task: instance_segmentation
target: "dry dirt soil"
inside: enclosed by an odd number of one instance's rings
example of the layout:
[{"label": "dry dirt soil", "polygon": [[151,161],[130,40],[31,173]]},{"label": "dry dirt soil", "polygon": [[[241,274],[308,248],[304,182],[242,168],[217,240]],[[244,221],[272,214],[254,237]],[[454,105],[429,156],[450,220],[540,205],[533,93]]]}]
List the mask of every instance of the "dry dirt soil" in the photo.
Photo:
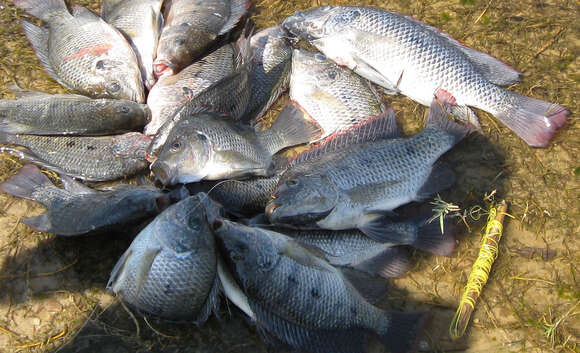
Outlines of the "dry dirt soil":
[{"label": "dry dirt soil", "polygon": [[[420,350],[436,352],[580,352],[580,141],[578,119],[580,86],[580,2],[571,0],[476,0],[412,1],[335,1],[334,4],[373,5],[411,15],[447,32],[473,48],[492,54],[522,72],[522,82],[508,89],[564,105],[571,111],[569,122],[546,149],[530,148],[488,114],[478,111],[483,128],[482,133],[471,136],[443,158],[458,172],[457,185],[440,196],[466,210],[474,210],[474,206],[489,207],[484,197],[496,189],[495,200],[505,199],[510,203],[509,213],[514,217],[507,220],[496,263],[475,310],[467,334],[456,342],[449,339],[448,328],[478,249],[486,215],[480,212],[466,218],[469,228],[458,218],[456,230],[458,245],[454,254],[448,258],[416,253],[416,266],[403,277],[394,281],[396,289],[382,305],[405,310],[427,310],[434,316]],[[232,305],[222,305],[220,319],[213,318],[202,327],[164,322],[131,314],[104,290],[110,272],[116,261],[130,243],[133,234],[111,234],[95,237],[62,238],[35,232],[19,221],[42,211],[39,205],[0,194],[0,352],[267,352],[252,324]],[[0,98],[12,98],[7,86],[15,83],[24,88],[53,92],[66,92],[43,71],[23,33],[20,22],[26,15],[14,7],[11,1],[0,0]],[[253,19],[259,27],[274,25],[297,10],[330,4],[326,1],[262,0],[252,3]],[[426,109],[402,96],[384,98],[395,107],[402,131],[411,134],[419,130]],[[22,161],[0,154],[0,182],[19,170]],[[98,11],[99,2],[86,0],[76,2]]]}]

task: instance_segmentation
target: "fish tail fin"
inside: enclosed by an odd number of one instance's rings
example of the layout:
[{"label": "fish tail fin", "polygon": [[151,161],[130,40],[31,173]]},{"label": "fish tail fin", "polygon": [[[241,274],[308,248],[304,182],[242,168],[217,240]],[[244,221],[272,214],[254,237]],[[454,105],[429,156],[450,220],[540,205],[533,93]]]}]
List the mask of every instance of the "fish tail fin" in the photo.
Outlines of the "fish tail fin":
[{"label": "fish tail fin", "polygon": [[52,19],[60,15],[64,12],[70,15],[66,6],[64,0],[14,0],[14,5],[19,8],[23,10],[29,14],[42,20],[48,23],[50,23]]},{"label": "fish tail fin", "polygon": [[558,129],[565,125],[569,111],[563,106],[553,103],[521,95],[514,92],[503,90],[508,97],[491,113],[509,128],[529,145],[535,147],[546,147]]},{"label": "fish tail fin", "polygon": [[14,176],[0,184],[0,190],[13,196],[39,202],[41,201],[35,195],[35,191],[41,187],[54,186],[46,176],[34,165],[24,165]]},{"label": "fish tail fin", "polygon": [[384,317],[387,324],[384,329],[378,332],[380,340],[387,349],[392,353],[401,353],[416,352],[423,331],[429,318],[429,313],[413,313],[385,312]]},{"label": "fish tail fin", "polygon": [[435,220],[431,222],[422,221],[418,223],[417,239],[410,245],[417,249],[428,252],[432,254],[443,256],[448,256],[453,252],[456,243],[453,234],[453,229],[451,220],[446,217],[443,221],[443,234],[441,230],[441,224],[439,221]]},{"label": "fish tail fin", "polygon": [[258,135],[263,146],[272,154],[273,154],[285,148],[301,144],[308,143],[315,140],[320,136],[321,132],[320,126],[313,120],[305,117],[299,107],[294,104],[288,104],[282,111],[270,129],[262,132]]},{"label": "fish tail fin", "polygon": [[20,221],[25,224],[31,228],[37,231],[44,232],[51,232],[52,226],[52,224],[50,218],[47,213],[46,213],[41,214],[41,215],[24,219]]},{"label": "fish tail fin", "polygon": [[[443,130],[453,137],[453,143],[456,144],[464,138],[471,130],[469,126],[460,124],[454,121],[451,117],[453,112],[458,113],[458,106],[454,97],[448,92],[440,88],[435,94],[435,96],[431,104],[426,125],[427,128],[433,128]],[[458,122],[464,120],[470,121],[467,117],[457,117]]]}]

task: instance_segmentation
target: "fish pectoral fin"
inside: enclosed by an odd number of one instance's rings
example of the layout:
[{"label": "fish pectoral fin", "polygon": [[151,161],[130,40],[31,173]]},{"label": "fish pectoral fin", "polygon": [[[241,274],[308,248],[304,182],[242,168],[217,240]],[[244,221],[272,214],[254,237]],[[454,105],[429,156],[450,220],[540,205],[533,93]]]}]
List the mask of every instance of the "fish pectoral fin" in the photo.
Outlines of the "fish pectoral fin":
[{"label": "fish pectoral fin", "polygon": [[411,258],[409,252],[405,247],[388,247],[382,252],[353,266],[354,269],[373,275],[377,275],[386,278],[399,277],[412,267]]},{"label": "fish pectoral fin", "polygon": [[111,16],[113,11],[118,4],[124,1],[125,0],[104,0],[102,3],[101,10],[100,14],[103,19],[108,22],[110,20],[109,16]]},{"label": "fish pectoral fin", "polygon": [[91,22],[99,21],[103,20],[99,16],[87,8],[83,6],[77,5],[76,4],[73,8],[72,14],[76,19],[80,19]]},{"label": "fish pectoral fin", "polygon": [[359,203],[372,203],[383,199],[383,194],[381,191],[388,188],[394,187],[402,182],[402,180],[386,180],[384,181],[376,182],[359,185],[344,191],[348,196],[352,202]]},{"label": "fish pectoral fin", "polygon": [[376,303],[382,299],[387,294],[390,284],[381,277],[368,274],[368,273],[360,271],[356,269],[345,267],[341,267],[340,270],[343,275],[346,282],[352,286],[352,289],[362,296],[367,301],[372,304]]},{"label": "fish pectoral fin", "polygon": [[276,348],[282,347],[286,348],[290,347],[297,351],[330,352],[339,353],[365,352],[368,333],[363,329],[359,328],[337,329],[322,329],[307,323],[297,323],[290,318],[287,319],[266,307],[257,301],[250,299],[250,305],[252,310],[256,315],[256,322],[258,330],[265,341]]},{"label": "fish pectoral fin", "polygon": [[135,298],[139,298],[142,290],[147,280],[153,263],[157,255],[161,252],[161,248],[148,248],[142,256],[138,265],[139,266],[136,277],[137,287],[136,291]]},{"label": "fish pectoral fin", "polygon": [[68,191],[73,194],[98,194],[98,191],[87,186],[63,174],[64,175],[60,175],[61,179],[64,189]]},{"label": "fish pectoral fin", "polygon": [[125,267],[132,254],[132,249],[130,248],[123,253],[123,254],[119,259],[111,272],[109,280],[106,286],[106,289],[112,292],[116,295],[120,294],[119,293],[119,289],[118,285],[122,285],[124,281],[123,281],[125,274]]},{"label": "fish pectoral fin", "polygon": [[281,255],[285,256],[306,267],[329,272],[333,272],[333,268],[327,261],[324,252],[320,249],[291,240],[286,243],[285,247],[281,250]]}]

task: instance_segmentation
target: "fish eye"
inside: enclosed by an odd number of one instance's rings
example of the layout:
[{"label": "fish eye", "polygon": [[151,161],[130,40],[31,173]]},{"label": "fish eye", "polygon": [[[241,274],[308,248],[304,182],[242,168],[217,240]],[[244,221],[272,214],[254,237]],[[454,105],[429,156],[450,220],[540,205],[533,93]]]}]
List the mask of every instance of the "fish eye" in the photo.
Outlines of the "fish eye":
[{"label": "fish eye", "polygon": [[326,61],[326,56],[322,54],[319,53],[315,55],[315,59],[320,62],[322,62]]},{"label": "fish eye", "polygon": [[185,40],[182,38],[178,38],[180,39],[177,39],[174,41],[176,45],[181,46],[183,46],[185,44]]},{"label": "fish eye", "polygon": [[117,111],[119,112],[117,113],[124,114],[128,114],[130,112],[130,108],[126,106],[120,106]]},{"label": "fish eye", "polygon": [[206,135],[199,133],[198,132],[198,137],[200,141],[206,141],[208,139]]},{"label": "fish eye", "polygon": [[176,141],[174,142],[173,142],[170,148],[171,152],[177,152],[181,149],[181,145],[180,142]]},{"label": "fish eye", "polygon": [[296,179],[290,179],[285,183],[290,187],[294,187],[298,185],[299,183],[300,182]]},{"label": "fish eye", "polygon": [[329,71],[327,75],[328,75],[329,78],[333,80],[335,79],[337,75],[336,71]]},{"label": "fish eye", "polygon": [[189,27],[189,23],[184,23],[180,24],[180,27],[184,28]]},{"label": "fish eye", "polygon": [[113,145],[111,151],[112,149],[113,154],[118,155],[121,153],[121,149],[119,145]]},{"label": "fish eye", "polygon": [[117,82],[113,82],[108,85],[108,91],[114,93],[118,92],[119,91],[121,87],[120,86]]},{"label": "fish eye", "polygon": [[193,91],[190,88],[186,87],[182,87],[182,91],[184,96],[187,97],[189,97],[193,95]]}]

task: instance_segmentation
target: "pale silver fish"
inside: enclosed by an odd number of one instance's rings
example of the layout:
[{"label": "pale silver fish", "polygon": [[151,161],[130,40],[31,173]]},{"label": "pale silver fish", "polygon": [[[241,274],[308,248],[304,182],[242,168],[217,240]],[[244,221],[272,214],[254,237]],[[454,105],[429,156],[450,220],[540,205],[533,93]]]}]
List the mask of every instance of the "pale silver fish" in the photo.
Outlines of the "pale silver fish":
[{"label": "pale silver fish", "polygon": [[176,74],[202,55],[218,37],[227,33],[235,26],[246,12],[250,4],[249,0],[172,0],[166,11],[165,22],[159,42],[156,59],[154,65],[154,71],[157,76]]},{"label": "pale silver fish", "polygon": [[[450,120],[442,105],[452,105],[448,96],[441,96],[443,104],[437,99],[432,103],[426,129],[411,138],[383,140],[354,145],[349,149],[336,152],[324,153],[317,159],[298,164],[284,173],[273,199],[266,208],[267,214],[272,223],[290,223],[296,225],[314,224],[320,228],[335,230],[356,228],[379,241],[391,238],[392,234],[385,230],[385,224],[391,223],[385,213],[412,201],[419,201],[443,189],[450,187],[455,182],[454,173],[446,167],[435,162],[465,136],[468,130]],[[341,135],[334,139],[340,141]]]},{"label": "pale silver fish", "polygon": [[22,22],[26,34],[43,66],[54,79],[67,88],[95,98],[104,98],[127,99],[141,103],[145,102],[144,88],[137,58],[130,45],[120,32],[89,10],[81,6],[76,6],[70,14],[63,0],[15,0],[13,4],[31,15],[39,18],[48,24],[48,28],[39,27],[25,21]]},{"label": "pale silver fish", "polygon": [[51,170],[77,178],[89,181],[104,181],[113,180],[133,175],[145,169],[148,165],[145,156],[146,149],[152,140],[141,133],[133,132],[121,135],[93,137],[61,136],[13,135],[0,132],[0,143],[6,144],[17,145],[17,147],[0,146],[0,152],[6,152]]},{"label": "pale silver fish", "polygon": [[120,258],[112,271],[107,288],[128,304],[142,312],[177,321],[186,320],[201,324],[205,322],[211,313],[219,308],[217,265],[217,257],[214,239],[206,218],[208,212],[219,212],[218,207],[209,200],[206,194],[199,194],[187,198],[169,207],[159,215],[145,228],[139,233],[125,253]]},{"label": "pale silver fish", "polygon": [[180,109],[184,105],[189,101],[193,99],[208,87],[234,72],[239,65],[239,50],[238,45],[243,43],[227,44],[219,48],[213,52],[185,68],[175,75],[168,75],[162,76],[149,93],[147,101],[152,113],[152,117],[151,121],[145,128],[145,134],[151,136],[156,134],[159,129],[165,122],[173,117]]},{"label": "pale silver fish", "polygon": [[495,116],[531,146],[542,147],[547,145],[555,132],[564,125],[568,111],[560,105],[524,96],[503,89],[497,86],[512,84],[519,80],[519,73],[502,62],[489,55],[469,48],[437,29],[410,17],[378,8],[350,6],[327,6],[298,13],[283,22],[284,28],[313,45],[338,64],[346,66],[368,79],[395,93],[399,92],[424,105],[429,106],[437,89],[444,89],[456,98],[458,104],[470,106],[484,110]]},{"label": "pale silver fish", "polygon": [[47,211],[38,216],[23,219],[21,222],[38,231],[53,233],[58,235],[69,236],[117,230],[122,230],[125,226],[138,223],[158,214],[171,203],[173,195],[166,194],[154,187],[119,184],[105,190],[98,190],[92,189],[66,176],[61,176],[63,188],[56,187],[35,165],[24,165],[17,174],[0,184],[0,190],[8,194],[40,203],[46,207]]},{"label": "pale silver fish", "polygon": [[144,84],[149,90],[155,83],[156,79],[153,72],[153,63],[156,55],[157,47],[163,21],[161,9],[164,0],[104,0],[101,9],[101,16],[104,20],[118,29],[124,34],[129,41],[138,59]]},{"label": "pale silver fish", "polygon": [[291,44],[284,32],[279,26],[275,26],[264,29],[251,37],[251,44],[253,65],[250,74],[252,95],[247,110],[244,115],[244,121],[255,121],[264,115],[273,103],[287,90],[289,83],[289,76],[291,64],[292,51]]},{"label": "pale silver fish", "polygon": [[60,135],[111,135],[130,131],[141,130],[145,124],[149,120],[150,112],[147,105],[128,100],[106,99],[92,99],[86,96],[69,94],[50,94],[34,91],[17,91],[18,98],[14,100],[0,100],[0,132],[15,134]]},{"label": "pale silver fish", "polygon": [[298,104],[304,112],[318,123],[324,132],[321,138],[346,130],[366,120],[371,119],[385,113],[386,110],[377,91],[372,87],[369,81],[356,74],[348,68],[341,67],[329,60],[322,54],[302,49],[294,49],[292,57],[292,67],[290,79],[290,99]]},{"label": "pale silver fish", "polygon": [[369,300],[384,295],[387,285],[384,280],[373,278],[357,271],[337,268],[331,265],[320,251],[303,245],[283,234],[254,227],[249,227],[219,218],[212,222],[218,245],[232,271],[233,276],[245,294],[245,302],[250,310],[260,331],[266,337],[300,352],[337,353],[368,352],[368,339],[375,334],[383,345],[391,352],[400,353],[413,351],[416,347],[427,318],[424,313],[409,313],[387,312],[372,305]]}]

